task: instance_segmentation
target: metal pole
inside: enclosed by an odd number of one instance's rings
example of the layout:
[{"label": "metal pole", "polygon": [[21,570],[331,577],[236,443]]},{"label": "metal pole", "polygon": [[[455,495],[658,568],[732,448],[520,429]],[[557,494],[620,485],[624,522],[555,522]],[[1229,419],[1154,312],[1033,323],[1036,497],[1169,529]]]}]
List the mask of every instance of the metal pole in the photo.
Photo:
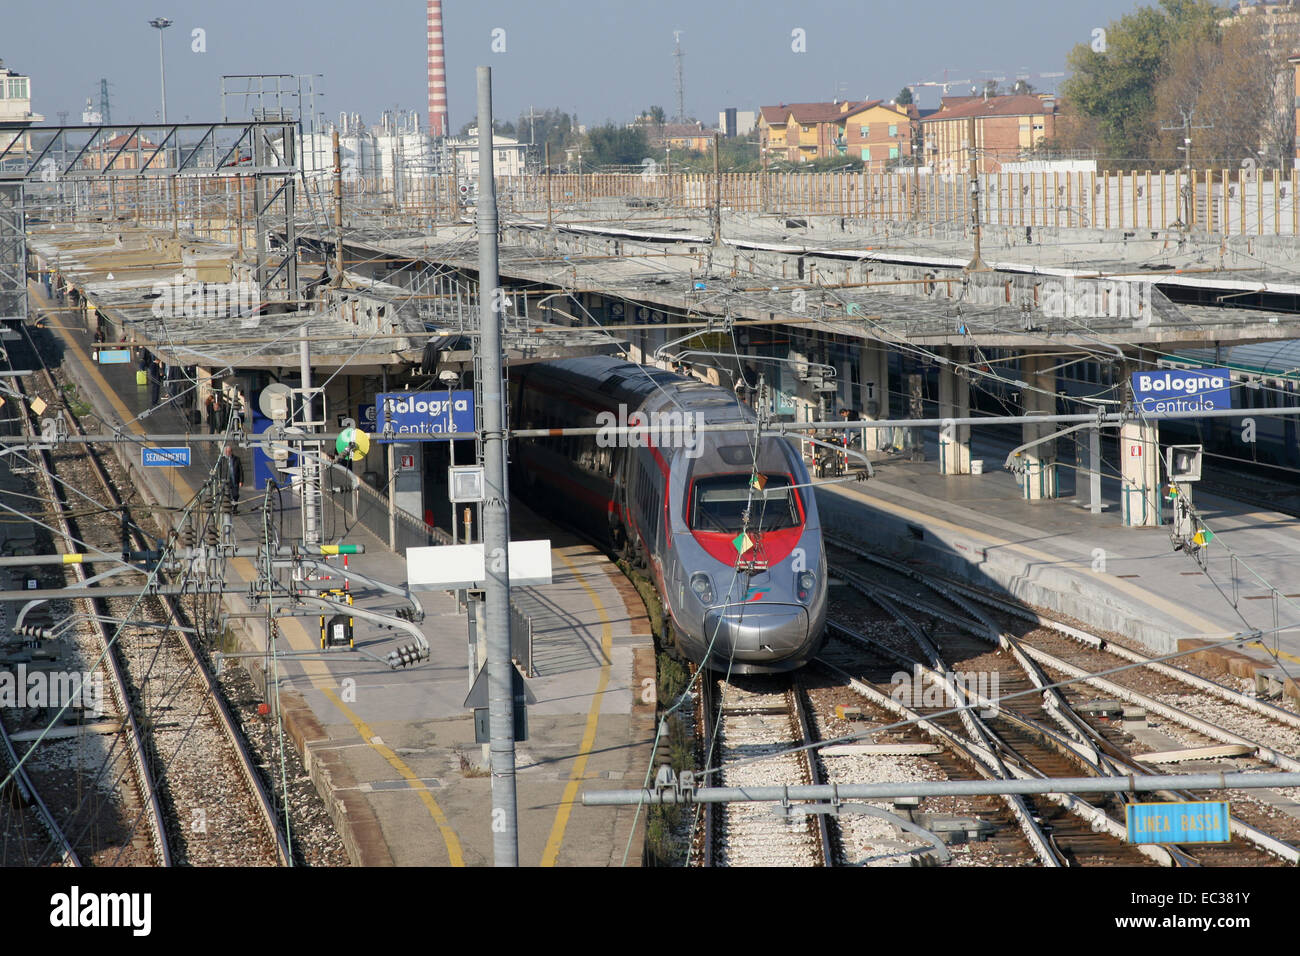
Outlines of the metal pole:
[{"label": "metal pole", "polygon": [[336,245],[335,251],[336,255],[334,283],[335,287],[341,287],[344,267],[343,246],[342,181],[339,135],[337,128],[332,131],[333,170],[334,176],[333,186],[335,207],[334,212],[334,221]]},{"label": "metal pole", "polygon": [[[160,53],[160,72],[162,103],[161,104],[161,123],[167,125],[167,113],[165,79],[165,61],[164,56],[163,33],[164,28],[170,25],[171,21],[167,21],[158,26],[159,45]],[[158,21],[155,21],[155,25],[158,25]],[[164,18],[159,18],[160,21]]]},{"label": "metal pole", "polygon": [[1296,786],[1300,781],[1300,774],[1287,772],[1251,773],[1220,773],[980,780],[792,786],[761,786],[741,788],[700,788],[687,795],[669,787],[655,790],[591,791],[582,793],[583,806],[607,806],[648,804],[752,802],[781,802],[787,800],[829,800],[909,797],[1068,793],[1135,793],[1177,789],[1188,790],[1268,788]]},{"label": "metal pole", "polygon": [[[315,455],[308,453],[309,442],[305,440],[299,444],[300,452],[298,461],[302,510],[302,539],[305,545],[316,545],[320,544],[318,504],[318,482],[319,466]],[[305,322],[300,329],[299,347],[302,396],[302,428],[309,434],[314,432],[314,419],[312,398],[311,369],[307,328]]]},{"label": "metal pole", "polygon": [[545,168],[544,173],[546,196],[547,224],[549,228],[552,224],[552,208],[551,177],[549,154],[549,141],[544,145],[545,159]]},{"label": "metal pole", "polygon": [[481,389],[486,495],[481,511],[486,569],[487,664],[490,730],[490,765],[492,776],[492,823],[495,865],[518,866],[517,809],[515,771],[513,678],[510,651],[509,563],[508,558],[509,524],[502,386],[501,315],[498,309],[498,225],[494,179],[491,68],[477,67],[479,150],[479,191],[477,209],[479,261],[482,381],[475,385]]},{"label": "metal pole", "polygon": [[712,245],[715,249],[720,246],[721,240],[721,183],[719,158],[720,146],[720,134],[715,132],[713,146],[714,205]]},{"label": "metal pole", "polygon": [[1090,513],[1095,514],[1100,514],[1103,508],[1101,497],[1101,478],[1100,427],[1093,427],[1089,432],[1089,472],[1090,494]]},{"label": "metal pole", "polygon": [[981,234],[979,196],[979,185],[976,146],[977,123],[973,116],[968,119],[967,131],[969,140],[968,159],[968,173],[971,207],[971,221],[973,240],[973,258],[966,268],[970,271],[983,271],[987,268],[981,258]]},{"label": "metal pole", "polygon": [[[451,515],[450,526],[453,546],[458,544],[457,515],[457,506],[456,502],[452,502],[450,508]],[[454,469],[456,465],[455,446],[455,439],[453,436],[448,442],[449,455],[451,468]],[[449,384],[448,391],[448,407],[451,408],[452,398],[452,390]]]}]

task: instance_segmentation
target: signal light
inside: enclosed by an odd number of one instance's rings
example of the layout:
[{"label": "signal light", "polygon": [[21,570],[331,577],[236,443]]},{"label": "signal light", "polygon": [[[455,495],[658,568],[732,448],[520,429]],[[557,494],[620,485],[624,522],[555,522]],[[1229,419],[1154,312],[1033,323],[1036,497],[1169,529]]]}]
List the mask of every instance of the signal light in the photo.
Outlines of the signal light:
[{"label": "signal light", "polygon": [[804,571],[799,573],[797,577],[798,591],[798,599],[807,601],[815,586],[816,582],[815,575],[809,571]]}]

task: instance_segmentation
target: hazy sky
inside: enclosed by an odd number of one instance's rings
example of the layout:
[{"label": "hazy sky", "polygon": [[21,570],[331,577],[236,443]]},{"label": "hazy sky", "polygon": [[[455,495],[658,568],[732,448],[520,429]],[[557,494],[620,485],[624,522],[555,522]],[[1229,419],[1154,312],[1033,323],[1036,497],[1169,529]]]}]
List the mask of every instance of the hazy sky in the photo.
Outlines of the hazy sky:
[{"label": "hazy sky", "polygon": [[[904,83],[944,78],[982,80],[994,76],[1062,71],[1068,49],[1091,38],[1091,31],[1140,5],[1134,0],[1093,0],[1085,4],[1046,0],[944,0],[864,3],[845,0],[549,0],[443,0],[452,129],[472,118],[475,65],[493,66],[497,117],[514,118],[531,106],[575,111],[583,124],[626,119],[653,103],[675,114],[673,30],[682,30],[687,111],[710,123],[722,107],[849,97],[893,97]],[[77,123],[87,96],[98,98],[100,77],[109,78],[114,121],[155,121],[159,109],[158,34],[146,21],[160,15],[176,21],[165,36],[169,119],[197,121],[219,118],[219,77],[237,73],[319,73],[317,109],[332,117],[346,109],[374,122],[383,108],[401,107],[426,112],[425,5],[421,0],[319,0],[309,3],[244,0],[98,0],[13,0],[4,16],[0,55],[7,66],[32,77],[33,109],[53,125],[62,109]],[[191,32],[206,30],[206,53],[192,52]],[[806,53],[792,51],[792,30],[804,30]],[[505,52],[492,52],[493,30],[503,29]],[[1030,82],[1045,90],[1061,81],[1031,77]],[[936,90],[921,93],[922,104],[937,104]]]}]

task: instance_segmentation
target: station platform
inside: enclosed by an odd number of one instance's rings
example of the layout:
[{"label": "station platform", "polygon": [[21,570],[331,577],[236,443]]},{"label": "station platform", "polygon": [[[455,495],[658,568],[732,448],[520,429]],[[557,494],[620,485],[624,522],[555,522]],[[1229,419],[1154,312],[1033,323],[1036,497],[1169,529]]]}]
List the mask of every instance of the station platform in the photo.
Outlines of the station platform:
[{"label": "station platform", "polygon": [[[375,657],[341,650],[321,654],[318,616],[278,617],[279,647],[317,654],[311,659],[279,659],[278,682],[283,720],[356,865],[491,865],[493,858],[490,786],[482,745],[476,744],[472,713],[463,706],[471,684],[467,616],[450,593],[419,591],[426,617],[420,626],[432,649],[431,660],[395,671],[380,661],[410,636],[357,619],[355,647]],[[653,643],[644,605],[631,583],[595,548],[517,508],[513,538],[551,529],[553,584],[514,591],[533,619],[540,666],[526,684],[537,701],[527,708],[528,738],[516,745],[519,859],[524,866],[640,865],[646,817],[632,809],[585,808],[579,804],[581,790],[640,786],[650,765],[655,723]],[[136,384],[136,365],[99,365],[92,361],[90,336],[56,319],[51,328],[64,347],[64,366],[106,427],[141,436],[193,431],[181,409],[167,405],[140,419],[150,400],[150,389]],[[194,442],[190,468],[143,468],[137,445],[123,445],[132,480],[162,507],[179,508],[200,488],[221,447],[214,442]],[[406,581],[406,558],[359,524],[345,530],[347,542],[365,544],[365,553],[348,558],[350,569],[397,586]],[[260,654],[266,649],[266,606],[251,606],[245,594],[229,594],[225,606],[242,649]],[[252,544],[262,539],[261,494],[251,488],[251,450],[235,449],[243,456],[246,481],[236,520],[236,543]],[[356,606],[392,612],[406,603],[395,596],[353,585]],[[251,560],[236,557],[227,564],[227,582],[240,586],[256,577]],[[286,528],[297,528],[297,496],[284,495]],[[266,687],[260,657],[248,660],[255,680]],[[30,286],[34,309],[49,306],[38,287]]]},{"label": "station platform", "polygon": [[865,482],[849,481],[819,484],[816,494],[822,521],[830,535],[843,534],[884,552],[921,559],[1029,604],[1068,615],[1091,626],[1130,637],[1154,652],[1169,653],[1192,647],[1187,640],[1219,645],[1231,636],[1262,630],[1263,639],[1213,652],[1222,668],[1244,678],[1269,669],[1272,676],[1293,679],[1286,692],[1296,697],[1295,678],[1300,677],[1300,520],[1194,490],[1194,504],[1215,536],[1199,559],[1173,548],[1168,527],[1126,528],[1121,523],[1118,480],[1103,479],[1102,499],[1108,508],[1097,515],[1087,510],[1087,474],[1061,484],[1079,488],[1079,495],[1031,502],[1024,499],[1017,477],[1001,467],[1010,445],[980,438],[976,428],[971,457],[985,459],[983,475],[939,475],[935,445],[928,446],[925,463],[872,453],[875,477]]}]

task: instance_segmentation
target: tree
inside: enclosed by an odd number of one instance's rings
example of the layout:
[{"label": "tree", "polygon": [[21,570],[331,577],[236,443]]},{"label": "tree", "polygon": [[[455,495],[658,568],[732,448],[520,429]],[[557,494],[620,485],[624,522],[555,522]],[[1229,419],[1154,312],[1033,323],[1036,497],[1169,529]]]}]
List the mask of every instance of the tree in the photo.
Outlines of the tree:
[{"label": "tree", "polygon": [[611,123],[588,130],[586,146],[584,150],[584,165],[592,168],[608,165],[639,165],[651,152],[644,129],[623,127]]},{"label": "tree", "polygon": [[1035,87],[1029,83],[1023,78],[1018,78],[1010,89],[1010,95],[1033,95],[1035,92]]},{"label": "tree", "polygon": [[530,116],[522,113],[516,126],[524,139],[523,134],[531,129],[532,141],[536,146],[539,159],[543,156],[545,145],[549,144],[553,164],[563,160],[565,147],[571,145],[575,135],[576,121],[567,113],[555,108],[539,111]]},{"label": "tree", "polygon": [[1289,76],[1284,55],[1272,53],[1261,26],[1253,19],[1228,25],[1220,38],[1191,37],[1180,42],[1170,55],[1167,70],[1156,87],[1156,107],[1163,127],[1159,139],[1159,158],[1175,166],[1186,162],[1183,139],[1192,138],[1193,165],[1252,166],[1280,162],[1288,153],[1293,134],[1294,114],[1290,107]]},{"label": "tree", "polygon": [[904,106],[911,105],[914,101],[913,94],[911,88],[905,86],[900,91],[895,98],[895,103],[900,106]]},{"label": "tree", "polygon": [[995,97],[999,95],[999,85],[997,80],[993,79],[985,80],[983,92],[983,96],[987,98],[991,97]]},{"label": "tree", "polygon": [[1090,120],[1100,140],[1090,145],[1102,147],[1113,157],[1131,162],[1150,155],[1156,144],[1159,123],[1155,111],[1155,88],[1175,47],[1185,40],[1212,38],[1218,33],[1217,21],[1224,11],[1208,0],[1161,0],[1159,7],[1143,7],[1111,23],[1090,42],[1077,45],[1067,56],[1072,75],[1063,86],[1061,94],[1075,112]]},{"label": "tree", "polygon": [[666,121],[666,113],[662,107],[656,105],[650,107],[647,111],[647,115],[654,126],[663,126]]}]

